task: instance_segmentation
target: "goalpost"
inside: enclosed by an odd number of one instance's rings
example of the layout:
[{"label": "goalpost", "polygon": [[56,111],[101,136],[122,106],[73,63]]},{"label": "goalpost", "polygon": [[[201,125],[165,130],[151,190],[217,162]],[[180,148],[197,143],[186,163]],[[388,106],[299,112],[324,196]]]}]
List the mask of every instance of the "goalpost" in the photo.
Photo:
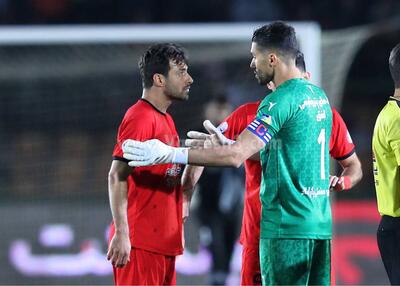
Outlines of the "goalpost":
[{"label": "goalpost", "polygon": [[[0,46],[11,46],[16,45],[21,46],[28,45],[65,45],[100,44],[139,44],[161,42],[204,43],[220,42],[227,43],[243,42],[250,46],[252,31],[265,23],[245,23],[243,24],[175,24],[133,25],[95,25],[59,26],[36,26],[10,27],[0,28]],[[313,22],[295,22],[290,25],[294,25],[302,50],[305,55],[308,69],[313,75],[312,81],[317,84],[320,84],[320,51],[321,31],[319,25]],[[242,51],[237,52],[243,55],[249,55],[249,48]]]}]

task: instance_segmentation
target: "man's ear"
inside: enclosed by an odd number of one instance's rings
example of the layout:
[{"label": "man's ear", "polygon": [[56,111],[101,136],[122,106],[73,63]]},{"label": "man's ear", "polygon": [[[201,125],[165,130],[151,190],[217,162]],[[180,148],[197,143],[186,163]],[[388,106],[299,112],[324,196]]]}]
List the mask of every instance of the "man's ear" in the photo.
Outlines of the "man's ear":
[{"label": "man's ear", "polygon": [[153,76],[153,85],[157,87],[161,87],[165,86],[166,79],[164,75],[157,73],[156,72]]},{"label": "man's ear", "polygon": [[276,54],[274,53],[270,53],[268,57],[268,60],[269,64],[271,67],[276,65],[278,61],[278,58]]}]

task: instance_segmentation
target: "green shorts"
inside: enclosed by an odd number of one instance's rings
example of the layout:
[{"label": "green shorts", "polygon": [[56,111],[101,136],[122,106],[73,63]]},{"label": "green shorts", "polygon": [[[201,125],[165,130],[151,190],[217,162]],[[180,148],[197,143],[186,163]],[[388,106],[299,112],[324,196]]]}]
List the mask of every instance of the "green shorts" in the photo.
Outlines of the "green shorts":
[{"label": "green shorts", "polygon": [[299,239],[260,239],[260,257],[262,280],[262,285],[330,285],[331,273],[331,240]]}]

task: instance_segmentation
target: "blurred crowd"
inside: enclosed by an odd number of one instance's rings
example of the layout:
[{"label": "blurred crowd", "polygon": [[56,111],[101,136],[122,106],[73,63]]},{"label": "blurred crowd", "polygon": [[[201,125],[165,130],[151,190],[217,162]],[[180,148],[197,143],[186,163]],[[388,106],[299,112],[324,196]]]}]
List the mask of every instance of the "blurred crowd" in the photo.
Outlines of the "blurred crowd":
[{"label": "blurred crowd", "polygon": [[0,23],[5,25],[14,24],[83,24],[96,23],[154,23],[177,22],[229,22],[252,21],[270,21],[278,19],[290,21],[318,21],[323,29],[336,29],[350,26],[359,25],[375,22],[400,15],[400,2],[393,0],[338,0],[334,1],[324,0],[255,0],[251,1],[241,0],[213,0],[191,1],[189,6],[187,1],[181,0],[166,1],[146,0],[52,0],[0,0]]}]

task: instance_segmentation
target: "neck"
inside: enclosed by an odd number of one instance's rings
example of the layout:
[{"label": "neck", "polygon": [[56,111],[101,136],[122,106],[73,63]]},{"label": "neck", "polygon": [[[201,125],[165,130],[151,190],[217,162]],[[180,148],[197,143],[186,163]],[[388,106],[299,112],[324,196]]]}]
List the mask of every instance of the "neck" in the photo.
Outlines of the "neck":
[{"label": "neck", "polygon": [[393,97],[400,100],[400,88],[396,88],[394,92]]},{"label": "neck", "polygon": [[276,70],[276,74],[275,75],[274,80],[273,80],[276,86],[277,87],[288,80],[298,78],[303,78],[302,73],[294,66],[282,66],[280,69]]},{"label": "neck", "polygon": [[157,90],[153,87],[152,87],[148,89],[144,89],[142,94],[142,98],[148,101],[155,107],[160,111],[163,113],[166,113],[168,108],[171,104],[172,100],[167,97],[164,93],[158,90]]}]

